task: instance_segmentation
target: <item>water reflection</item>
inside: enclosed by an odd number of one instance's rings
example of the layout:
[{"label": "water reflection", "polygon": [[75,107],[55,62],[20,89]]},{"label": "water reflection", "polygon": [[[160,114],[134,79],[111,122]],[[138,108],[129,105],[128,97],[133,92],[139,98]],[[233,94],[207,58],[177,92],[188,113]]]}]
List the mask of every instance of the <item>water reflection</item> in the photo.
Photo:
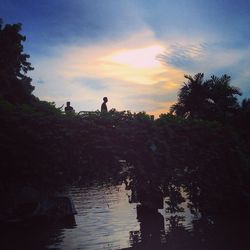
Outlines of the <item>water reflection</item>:
[{"label": "water reflection", "polygon": [[209,218],[196,216],[190,212],[189,205],[187,200],[181,202],[180,210],[170,213],[169,198],[165,199],[163,208],[156,210],[148,210],[142,207],[142,205],[128,202],[131,192],[130,190],[126,190],[125,185],[112,186],[104,185],[90,185],[92,186],[75,187],[71,187],[66,190],[64,195],[69,195],[73,200],[78,213],[75,217],[75,220],[67,220],[55,224],[23,225],[1,228],[1,249],[36,249],[40,250],[49,249],[60,249],[64,250],[73,249],[97,249],[121,249],[125,248],[138,249],[165,249],[172,250],[187,249],[198,250],[218,249],[222,250],[227,249],[249,249],[247,242],[248,222],[245,223],[246,227],[244,227],[242,221],[233,218],[223,221],[213,221]]},{"label": "water reflection", "polygon": [[137,219],[140,223],[140,231],[131,231],[130,234],[131,245],[134,246],[146,246],[152,249],[155,249],[160,246],[164,243],[164,237],[165,233],[164,226],[164,217],[157,211],[151,212],[153,211],[143,211],[143,209],[141,205],[137,205]]},{"label": "water reflection", "polygon": [[71,249],[77,248],[82,249],[117,249],[130,246],[128,234],[129,231],[139,229],[139,225],[136,219],[136,205],[128,203],[128,195],[130,195],[130,191],[126,190],[123,185],[113,186],[101,185],[103,186],[95,185],[85,187],[78,187],[72,188],[67,192],[72,198],[75,204],[76,209],[79,213],[75,216],[77,224],[77,230],[67,233],[61,247],[66,250],[70,243],[71,245]]},{"label": "water reflection", "polygon": [[29,225],[31,224],[21,225],[14,225],[16,224],[1,227],[1,249],[8,250],[24,249],[31,250],[43,250],[52,248],[53,250],[58,248],[55,246],[60,246],[61,242],[63,241],[64,235],[63,231],[72,229],[76,227],[75,220],[71,218],[56,224],[45,224],[41,222],[39,224]]}]

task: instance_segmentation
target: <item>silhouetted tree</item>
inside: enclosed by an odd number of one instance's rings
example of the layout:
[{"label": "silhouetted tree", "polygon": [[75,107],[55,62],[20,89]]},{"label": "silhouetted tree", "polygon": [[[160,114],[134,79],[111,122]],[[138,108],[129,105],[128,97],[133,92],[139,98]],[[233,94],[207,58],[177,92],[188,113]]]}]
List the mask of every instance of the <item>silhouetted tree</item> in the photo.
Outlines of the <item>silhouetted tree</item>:
[{"label": "silhouetted tree", "polygon": [[224,121],[222,122],[228,121],[233,117],[234,117],[236,113],[239,109],[239,105],[237,99],[237,95],[241,95],[240,89],[233,86],[230,86],[230,83],[231,77],[225,74],[224,76],[218,77],[213,75],[209,81],[208,81],[210,100],[211,98],[212,106],[211,104],[213,117],[215,120]]},{"label": "silhouetted tree", "polygon": [[194,76],[186,75],[184,77],[189,80],[186,84],[185,81],[183,86],[180,90],[178,96],[178,102],[171,107],[171,111],[176,113],[176,115],[184,117],[197,118],[205,118],[206,116],[206,112],[210,105],[209,96],[209,89],[207,85],[207,82],[204,81],[204,75],[203,73],[199,73]]},{"label": "silhouetted tree", "polygon": [[242,100],[239,111],[237,119],[237,123],[238,127],[243,128],[247,133],[249,138],[250,134],[249,136],[250,117],[250,98],[246,98]]},{"label": "silhouetted tree", "polygon": [[187,118],[195,118],[209,120],[214,120],[224,122],[229,121],[235,114],[239,109],[239,105],[237,99],[237,95],[242,95],[239,89],[230,85],[231,76],[225,75],[219,77],[213,76],[208,80],[204,80],[204,73],[199,73],[194,76],[184,76],[188,81],[180,90],[178,97],[178,102],[171,107],[171,112],[176,114],[177,116],[181,116]]},{"label": "silhouetted tree", "polygon": [[23,47],[22,42],[26,40],[26,37],[20,34],[21,28],[21,23],[10,25],[12,24],[6,24],[4,27],[1,20],[0,25],[0,97],[1,97],[13,103],[29,103],[33,99],[32,92],[34,88],[31,84],[32,79],[27,76],[28,71],[33,70],[30,63],[27,60],[30,56],[24,53],[23,52]]},{"label": "silhouetted tree", "polygon": [[250,112],[250,98],[244,98],[241,103],[240,109],[242,110],[240,111],[246,112]]}]

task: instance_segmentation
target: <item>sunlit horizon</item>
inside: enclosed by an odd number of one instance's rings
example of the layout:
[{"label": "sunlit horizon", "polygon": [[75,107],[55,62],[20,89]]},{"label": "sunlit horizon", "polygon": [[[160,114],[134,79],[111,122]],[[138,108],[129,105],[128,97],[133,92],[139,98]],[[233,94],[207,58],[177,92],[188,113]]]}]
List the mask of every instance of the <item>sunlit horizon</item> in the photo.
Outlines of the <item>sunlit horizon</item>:
[{"label": "sunlit horizon", "polygon": [[54,101],[59,108],[69,100],[77,111],[86,110],[93,111],[99,109],[104,95],[109,97],[108,109],[114,108],[118,110],[144,111],[157,116],[160,112],[167,113],[171,104],[177,101],[178,91],[185,80],[184,74],[193,75],[202,71],[207,79],[212,75],[229,74],[232,78],[232,85],[241,88],[244,97],[250,96],[249,78],[250,58],[248,35],[249,28],[248,21],[248,2],[243,0],[236,4],[223,1],[180,1],[133,1],[87,1],[72,2],[65,0],[53,4],[47,1],[30,3],[24,7],[16,0],[6,0],[0,7],[4,23],[22,23],[22,33],[28,38],[24,43],[24,51],[31,56],[29,60],[35,69],[31,74],[35,88],[34,94],[42,100]]}]

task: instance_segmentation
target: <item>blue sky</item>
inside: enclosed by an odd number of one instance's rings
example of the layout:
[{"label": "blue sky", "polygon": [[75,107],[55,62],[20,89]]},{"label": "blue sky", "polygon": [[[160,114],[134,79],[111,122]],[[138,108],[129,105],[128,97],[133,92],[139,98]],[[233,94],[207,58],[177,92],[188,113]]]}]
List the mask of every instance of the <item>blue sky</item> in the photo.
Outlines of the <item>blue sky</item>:
[{"label": "blue sky", "polygon": [[0,5],[0,13],[5,23],[12,23],[21,22],[23,26],[22,33],[28,38],[24,44],[26,53],[31,55],[30,60],[35,69],[30,75],[33,79],[33,84],[36,88],[34,93],[41,99],[55,102],[59,106],[69,100],[77,111],[84,110],[99,110],[103,96],[109,96],[108,108],[115,108],[119,110],[145,111],[152,114],[156,114],[167,112],[169,107],[176,101],[178,91],[184,80],[183,75],[204,72],[207,79],[213,74],[217,75],[228,74],[232,77],[232,85],[240,87],[246,97],[250,97],[250,0],[188,0],[83,0],[45,0],[41,1],[23,0],[1,0]]}]

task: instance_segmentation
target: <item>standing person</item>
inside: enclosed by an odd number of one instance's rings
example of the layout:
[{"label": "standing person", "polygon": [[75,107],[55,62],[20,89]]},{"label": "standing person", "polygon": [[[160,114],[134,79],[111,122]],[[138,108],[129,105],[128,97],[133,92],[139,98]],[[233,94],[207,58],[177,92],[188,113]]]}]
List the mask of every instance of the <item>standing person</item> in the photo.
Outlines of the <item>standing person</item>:
[{"label": "standing person", "polygon": [[65,112],[67,114],[75,113],[74,112],[74,110],[72,106],[70,106],[70,102],[69,101],[66,103]]},{"label": "standing person", "polygon": [[106,103],[108,102],[108,98],[106,97],[104,97],[103,100],[103,102],[101,106],[101,112],[103,113],[108,112],[107,106]]}]

